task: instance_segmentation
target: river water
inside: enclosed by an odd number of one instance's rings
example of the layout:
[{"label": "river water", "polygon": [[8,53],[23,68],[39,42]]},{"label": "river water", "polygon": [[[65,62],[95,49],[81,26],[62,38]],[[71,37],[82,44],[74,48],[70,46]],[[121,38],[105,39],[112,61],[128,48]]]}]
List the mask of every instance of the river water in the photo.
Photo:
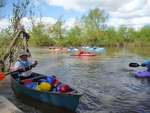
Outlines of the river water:
[{"label": "river water", "polygon": [[[32,52],[33,54],[32,59],[36,59],[40,62],[34,70],[34,71],[48,75],[55,75],[62,81],[68,84],[83,93],[83,95],[81,98],[80,103],[76,111],[78,113],[150,113],[150,79],[138,79],[134,77],[131,73],[138,70],[144,70],[143,67],[132,68],[127,65],[131,62],[141,63],[145,60],[149,58],[150,54],[150,48],[143,48],[131,49],[121,48],[123,49],[115,48],[108,48],[105,53],[98,55],[94,57],[84,57],[70,56],[69,53],[60,53],[58,54],[54,53],[50,53],[48,49],[44,48],[40,49],[32,48]],[[9,76],[5,80],[0,82],[0,94],[6,97],[19,108],[26,113],[46,113],[42,108],[26,103],[15,97],[14,93],[10,87],[10,81]],[[57,112],[52,112],[55,113]]]}]

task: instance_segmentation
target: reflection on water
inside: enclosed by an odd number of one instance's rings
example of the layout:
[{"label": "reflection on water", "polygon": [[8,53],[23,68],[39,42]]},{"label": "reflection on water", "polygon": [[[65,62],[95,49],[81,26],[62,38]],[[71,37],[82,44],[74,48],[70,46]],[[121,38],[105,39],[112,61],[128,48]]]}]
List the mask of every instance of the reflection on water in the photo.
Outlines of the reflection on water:
[{"label": "reflection on water", "polygon": [[141,56],[146,59],[149,59],[150,59],[149,56],[150,58],[150,55],[149,50],[150,52],[150,47],[141,48],[139,47],[137,48],[130,48],[130,51],[133,53],[135,53]]},{"label": "reflection on water", "polygon": [[[145,69],[141,67],[135,68],[131,68],[127,66],[131,62],[137,62],[142,63],[145,59],[149,57],[148,47],[145,52],[144,49],[141,50],[139,56],[135,51],[123,48],[121,49],[108,48],[106,54],[100,54],[94,57],[79,57],[71,56],[67,53],[61,54],[52,54],[46,49],[32,49],[33,55],[33,59],[37,59],[39,61],[39,65],[34,69],[34,71],[45,74],[49,75],[53,74],[57,76],[60,80],[68,84],[82,92],[84,94],[81,99],[78,107],[76,111],[78,113],[150,113],[150,79],[138,79],[134,77],[131,73],[137,70],[141,70]],[[4,95],[21,109],[26,113],[47,113],[43,109],[51,113],[50,111],[45,108],[41,106],[41,108],[37,107],[35,102],[34,106],[27,103],[23,102],[15,97],[9,85],[9,80],[6,80],[0,87],[0,93]],[[142,55],[142,53],[148,56],[144,57]],[[51,109],[53,108],[48,108]]]}]

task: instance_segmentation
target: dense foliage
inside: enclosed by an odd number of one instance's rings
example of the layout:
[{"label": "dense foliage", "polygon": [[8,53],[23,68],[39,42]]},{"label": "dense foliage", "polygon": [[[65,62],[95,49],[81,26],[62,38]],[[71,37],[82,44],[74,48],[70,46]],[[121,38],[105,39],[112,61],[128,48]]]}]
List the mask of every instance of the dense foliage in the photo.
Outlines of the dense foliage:
[{"label": "dense foliage", "polygon": [[[83,16],[80,21],[75,24],[72,28],[68,29],[64,27],[65,22],[61,19],[59,19],[56,23],[52,24],[45,25],[41,22],[31,27],[33,28],[29,31],[30,37],[31,35],[30,41],[30,45],[33,46],[65,46],[69,47],[73,46],[75,47],[88,45],[91,46],[105,46],[109,47],[112,46],[116,47],[131,46],[140,46],[138,47],[146,46],[150,46],[150,28],[149,26],[145,26],[142,28],[138,30],[134,30],[133,28],[128,28],[124,26],[120,26],[120,28],[118,29],[114,29],[116,28],[106,26],[105,24],[107,20],[108,16],[102,11],[96,8],[88,12],[88,14]],[[8,34],[7,30],[5,30],[1,31],[0,40],[1,47],[2,46],[8,45],[9,41]]]},{"label": "dense foliage", "polygon": [[129,45],[132,46],[149,46],[150,44],[150,28],[149,26],[145,26],[139,30],[137,30],[137,31],[132,28],[128,28],[124,26],[120,26],[120,28],[118,29],[114,29],[116,28],[106,26],[105,23],[107,20],[108,16],[102,11],[101,12],[98,8],[92,10],[86,15],[85,15],[81,18],[80,22],[77,22],[75,26],[68,30],[63,27],[64,23],[60,20],[58,20],[55,24],[51,25],[45,25],[41,23],[40,23],[34,27],[33,28],[30,33],[31,35],[31,39],[30,44],[34,46],[46,46],[50,45],[61,46],[69,46],[67,47],[74,46],[80,46],[84,45],[95,46],[114,46],[121,47]]}]

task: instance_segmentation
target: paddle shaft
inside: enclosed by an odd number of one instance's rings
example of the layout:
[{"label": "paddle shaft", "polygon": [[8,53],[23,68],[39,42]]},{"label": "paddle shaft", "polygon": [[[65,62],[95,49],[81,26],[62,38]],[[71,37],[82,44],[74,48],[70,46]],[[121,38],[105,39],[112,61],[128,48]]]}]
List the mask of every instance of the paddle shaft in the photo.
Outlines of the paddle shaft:
[{"label": "paddle shaft", "polygon": [[11,74],[18,72],[20,73],[23,72],[30,70],[35,66],[33,65],[29,66],[28,66],[24,68],[21,68],[17,70],[11,72],[7,72],[6,71],[5,76]]}]

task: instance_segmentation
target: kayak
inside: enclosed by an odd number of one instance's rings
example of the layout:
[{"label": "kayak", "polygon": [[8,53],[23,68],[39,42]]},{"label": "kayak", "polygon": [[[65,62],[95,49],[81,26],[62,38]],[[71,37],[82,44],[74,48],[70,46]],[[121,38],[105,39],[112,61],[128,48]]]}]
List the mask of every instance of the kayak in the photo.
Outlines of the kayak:
[{"label": "kayak", "polygon": [[79,54],[74,54],[70,56],[96,56],[96,54],[94,53],[81,53]]},{"label": "kayak", "polygon": [[96,54],[94,53],[85,53],[77,55],[78,56],[96,56]]},{"label": "kayak", "polygon": [[76,48],[68,48],[68,52],[75,52],[80,50]]},{"label": "kayak", "polygon": [[101,47],[90,47],[86,46],[88,47],[82,47],[83,49],[89,52],[94,52],[101,53],[105,52],[105,48]]},{"label": "kayak", "polygon": [[142,78],[146,78],[150,77],[150,72],[145,70],[146,71],[138,71],[134,73],[134,76],[137,77]]},{"label": "kayak", "polygon": [[69,50],[67,48],[55,47],[49,47],[50,52],[67,52]]},{"label": "kayak", "polygon": [[[25,85],[24,85],[18,81],[18,77],[15,76],[19,76],[17,74],[13,74],[11,77],[11,86],[16,96],[20,98],[21,97],[27,98],[27,97],[33,100],[36,100],[42,103],[44,103],[48,105],[48,106],[52,106],[71,111],[75,111],[79,103],[79,100],[82,94],[77,91],[78,90],[73,89],[71,92],[63,93],[58,92],[54,91],[50,92],[51,91],[45,91],[35,90],[35,84],[32,84],[32,86],[29,84]],[[33,83],[35,83],[35,81],[43,80],[46,80],[44,79],[45,77],[47,78],[48,76],[36,73],[33,73],[39,75],[36,77],[24,80],[24,83],[30,82],[30,80],[34,81]],[[29,86],[30,85],[30,88]]]},{"label": "kayak", "polygon": [[96,52],[105,52],[105,49],[104,48],[94,47],[96,48],[91,48],[87,49],[87,51]]}]

